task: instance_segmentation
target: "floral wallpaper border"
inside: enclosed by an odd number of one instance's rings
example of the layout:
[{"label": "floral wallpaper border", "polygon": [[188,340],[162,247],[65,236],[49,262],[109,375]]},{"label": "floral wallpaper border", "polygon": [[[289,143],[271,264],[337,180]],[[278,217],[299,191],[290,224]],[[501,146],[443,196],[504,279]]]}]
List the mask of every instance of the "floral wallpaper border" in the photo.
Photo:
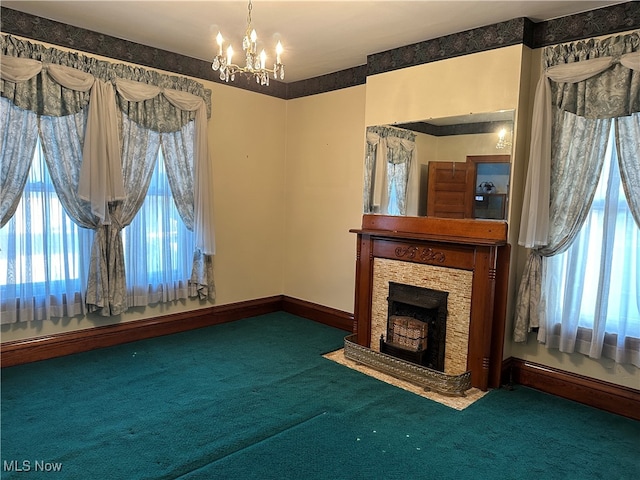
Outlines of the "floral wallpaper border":
[{"label": "floral wallpaper border", "polygon": [[[292,83],[271,81],[269,87],[261,87],[254,82],[241,79],[229,85],[284,99],[292,99],[364,84],[367,76],[439,60],[521,43],[534,48],[640,28],[640,2],[630,1],[579,14],[539,23],[535,23],[526,18],[519,18],[425,41],[368,56],[366,65],[361,65],[334,73]],[[21,12],[0,6],[0,31],[119,60],[215,82],[222,83],[208,62],[101,34]]]},{"label": "floral wallpaper border", "polygon": [[367,56],[367,75],[373,75],[403,68],[503,47],[523,43],[528,45],[532,36],[532,22],[524,17],[433,39]]}]

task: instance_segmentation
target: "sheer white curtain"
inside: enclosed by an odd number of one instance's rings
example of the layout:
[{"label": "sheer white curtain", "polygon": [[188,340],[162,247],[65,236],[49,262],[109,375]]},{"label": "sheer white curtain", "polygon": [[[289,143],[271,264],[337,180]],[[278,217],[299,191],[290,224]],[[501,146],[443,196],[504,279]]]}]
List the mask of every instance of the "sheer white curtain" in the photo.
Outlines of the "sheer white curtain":
[{"label": "sheer white curtain", "polygon": [[169,184],[161,149],[155,150],[158,156],[144,202],[131,223],[123,231],[124,255],[127,275],[129,306],[142,306],[150,304],[186,299],[189,295],[188,284],[191,274],[193,263],[192,255],[195,239],[193,232],[187,229],[176,207]]}]

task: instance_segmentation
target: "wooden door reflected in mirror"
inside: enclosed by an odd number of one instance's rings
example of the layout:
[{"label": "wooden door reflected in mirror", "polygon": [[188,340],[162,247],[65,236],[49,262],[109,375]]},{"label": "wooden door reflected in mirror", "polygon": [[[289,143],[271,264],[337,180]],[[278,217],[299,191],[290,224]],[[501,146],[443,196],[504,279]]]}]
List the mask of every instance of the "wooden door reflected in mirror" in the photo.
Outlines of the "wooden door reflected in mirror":
[{"label": "wooden door reflected in mirror", "polygon": [[475,155],[466,157],[466,162],[429,162],[427,201],[427,216],[454,218],[466,218],[506,220],[508,209],[508,201],[510,170],[510,155]]}]

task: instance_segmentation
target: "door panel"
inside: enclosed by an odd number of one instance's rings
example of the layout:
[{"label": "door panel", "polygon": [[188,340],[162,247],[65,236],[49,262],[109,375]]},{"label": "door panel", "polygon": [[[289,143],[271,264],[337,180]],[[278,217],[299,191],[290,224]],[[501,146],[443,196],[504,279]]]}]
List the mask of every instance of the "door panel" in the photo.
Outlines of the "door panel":
[{"label": "door panel", "polygon": [[470,170],[465,162],[429,162],[427,202],[427,216],[454,218],[470,218],[473,213],[473,206],[469,197],[469,178]]}]

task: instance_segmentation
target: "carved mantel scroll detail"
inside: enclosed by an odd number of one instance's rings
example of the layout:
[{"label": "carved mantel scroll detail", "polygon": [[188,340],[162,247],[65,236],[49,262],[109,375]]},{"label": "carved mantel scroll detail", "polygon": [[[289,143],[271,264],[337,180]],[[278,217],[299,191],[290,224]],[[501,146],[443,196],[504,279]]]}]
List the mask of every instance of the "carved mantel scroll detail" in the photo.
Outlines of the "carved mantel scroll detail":
[{"label": "carved mantel scroll detail", "polygon": [[416,259],[417,258],[424,262],[432,262],[443,263],[446,258],[445,254],[439,251],[436,251],[428,247],[418,247],[413,245],[406,247],[396,247],[395,252],[396,256],[400,258]]}]

